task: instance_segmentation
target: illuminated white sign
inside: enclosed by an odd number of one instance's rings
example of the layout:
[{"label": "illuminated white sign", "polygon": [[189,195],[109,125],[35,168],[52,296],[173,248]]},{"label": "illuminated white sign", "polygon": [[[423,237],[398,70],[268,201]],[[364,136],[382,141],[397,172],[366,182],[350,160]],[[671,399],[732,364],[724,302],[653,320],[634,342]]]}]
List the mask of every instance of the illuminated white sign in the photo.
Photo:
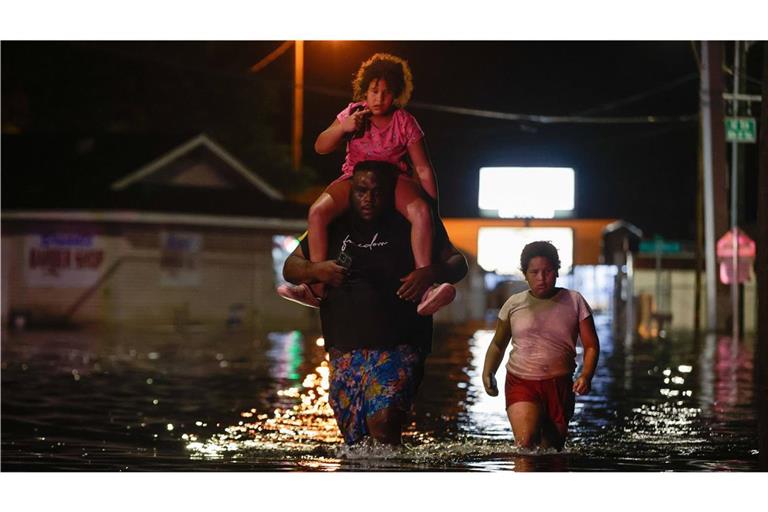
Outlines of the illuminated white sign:
[{"label": "illuminated white sign", "polygon": [[484,167],[479,170],[479,189],[478,206],[484,216],[495,216],[505,218],[549,218],[570,216],[574,208],[575,182],[573,169],[558,167]]},{"label": "illuminated white sign", "polygon": [[288,257],[295,249],[299,243],[298,239],[292,236],[280,235],[274,235],[272,238],[272,253],[273,267],[276,286],[286,282],[282,275],[282,270],[285,262]]},{"label": "illuminated white sign", "polygon": [[520,255],[525,245],[531,242],[542,240],[549,241],[557,248],[561,263],[560,275],[564,275],[570,272],[573,265],[573,232],[572,228],[550,227],[533,228],[519,227],[480,227],[478,233],[478,264],[486,271],[507,275],[514,275],[523,278],[520,268]]}]

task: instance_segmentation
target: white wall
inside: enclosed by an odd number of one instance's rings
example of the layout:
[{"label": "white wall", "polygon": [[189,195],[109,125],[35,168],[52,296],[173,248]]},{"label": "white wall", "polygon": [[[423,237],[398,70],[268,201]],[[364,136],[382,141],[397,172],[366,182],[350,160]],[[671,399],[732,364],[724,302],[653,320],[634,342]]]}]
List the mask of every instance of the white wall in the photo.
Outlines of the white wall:
[{"label": "white wall", "polygon": [[[694,323],[695,283],[695,270],[661,270],[664,277],[670,284],[670,311],[672,315],[672,329],[693,329]],[[751,282],[744,284],[744,328],[746,332],[756,332],[756,310],[757,306],[756,281],[753,274]],[[652,269],[641,269],[635,271],[635,294],[647,293],[655,297],[656,293],[656,272]],[[700,299],[701,309],[701,326],[706,326],[706,299],[705,276],[702,272],[701,279],[702,287]]]},{"label": "white wall", "polygon": [[[319,320],[316,310],[299,306],[278,297],[276,293],[271,251],[272,234],[253,230],[184,230],[201,232],[203,239],[199,261],[199,284],[187,286],[170,286],[161,279],[161,264],[160,229],[154,226],[135,226],[125,229],[121,236],[99,236],[104,249],[104,260],[98,269],[102,277],[71,319],[77,324],[104,323],[127,324],[144,327],[173,326],[178,323],[209,324],[224,328],[234,305],[242,305],[236,312],[243,325],[267,329],[301,329],[317,327]],[[3,234],[2,239],[2,306],[4,321],[13,309],[28,312],[31,318],[40,321],[60,317],[89,291],[89,287],[48,287],[32,286],[25,277],[26,260],[24,234]]]}]

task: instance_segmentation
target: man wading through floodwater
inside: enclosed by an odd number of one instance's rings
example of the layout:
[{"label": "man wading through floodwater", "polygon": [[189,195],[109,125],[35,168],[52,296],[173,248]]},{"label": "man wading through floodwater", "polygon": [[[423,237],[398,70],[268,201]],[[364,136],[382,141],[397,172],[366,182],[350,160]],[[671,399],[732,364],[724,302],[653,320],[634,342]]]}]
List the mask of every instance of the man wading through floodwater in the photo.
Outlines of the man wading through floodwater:
[{"label": "man wading through floodwater", "polygon": [[451,244],[439,219],[435,219],[434,264],[415,270],[410,238],[411,226],[393,207],[395,170],[388,163],[368,161],[356,165],[352,179],[349,211],[331,223],[328,228],[329,254],[340,256],[335,260],[311,263],[306,236],[286,261],[283,274],[293,284],[322,282],[327,285],[327,295],[320,305],[322,330],[330,360],[330,381],[329,400],[339,427],[347,444],[355,444],[369,436],[381,443],[400,445],[402,431],[424,372],[425,359],[431,349],[432,317],[417,315],[417,303],[427,289],[435,283],[456,282],[468,272],[465,259]]}]

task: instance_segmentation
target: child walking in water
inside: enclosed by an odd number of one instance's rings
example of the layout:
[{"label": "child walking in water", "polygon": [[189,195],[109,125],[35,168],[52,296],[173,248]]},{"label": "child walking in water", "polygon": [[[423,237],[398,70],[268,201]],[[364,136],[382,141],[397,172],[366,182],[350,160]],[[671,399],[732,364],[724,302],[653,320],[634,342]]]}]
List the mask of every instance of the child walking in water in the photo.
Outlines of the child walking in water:
[{"label": "child walking in water", "polygon": [[[411,95],[413,87],[411,72],[407,62],[393,55],[379,52],[363,63],[357,72],[353,84],[353,102],[340,112],[332,124],[317,137],[314,149],[320,154],[328,154],[346,142],[346,157],[342,167],[342,175],[330,184],[309,209],[308,224],[310,262],[321,262],[328,259],[327,227],[330,222],[348,209],[352,171],[359,161],[374,160],[389,162],[400,170],[395,191],[395,207],[411,224],[411,243],[416,270],[432,264],[433,223],[431,209],[422,190],[437,204],[438,195],[436,179],[424,144],[424,133],[414,117],[404,109]],[[283,286],[277,290],[283,297],[317,308],[324,294],[323,284]],[[436,310],[452,301],[456,290],[448,283],[426,290],[418,309],[420,314],[433,314]],[[407,158],[411,163],[413,172],[411,176]]]},{"label": "child walking in water", "polygon": [[[493,397],[499,393],[495,375],[511,339],[512,349],[509,354],[504,390],[507,414],[517,446],[528,448],[541,447],[562,450],[567,436],[568,423],[574,413],[575,395],[589,393],[599,357],[599,341],[590,306],[578,292],[554,286],[559,273],[560,261],[557,249],[549,242],[537,241],[525,245],[520,257],[521,269],[530,289],[511,296],[500,309],[496,332],[487,350],[482,375],[485,391]],[[576,364],[576,344],[580,337],[584,349],[583,364],[579,377],[572,379]]]}]

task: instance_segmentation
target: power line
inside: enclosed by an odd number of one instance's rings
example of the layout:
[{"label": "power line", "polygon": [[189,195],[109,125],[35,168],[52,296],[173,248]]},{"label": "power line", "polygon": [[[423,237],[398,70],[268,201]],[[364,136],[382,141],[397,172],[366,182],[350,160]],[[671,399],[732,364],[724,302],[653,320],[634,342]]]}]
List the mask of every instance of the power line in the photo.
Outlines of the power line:
[{"label": "power line", "polygon": [[694,59],[696,63],[699,74],[701,73],[701,64],[699,52],[697,51],[696,44],[694,41],[690,41],[690,45],[693,55]]},{"label": "power line", "polygon": [[294,45],[294,41],[287,41],[282,43],[278,48],[262,59],[257,63],[251,66],[250,70],[252,73],[256,73],[263,69],[283,54]]},{"label": "power line", "polygon": [[410,105],[416,108],[471,116],[513,121],[520,121],[543,124],[652,124],[686,122],[690,122],[698,119],[698,113],[694,114],[673,116],[655,116],[651,115],[645,116],[603,117],[575,116],[556,116],[510,113],[433,104],[418,102],[411,102]]},{"label": "power line", "polygon": [[[566,116],[553,116],[529,114],[511,113],[421,102],[410,102],[409,107],[425,110],[492,119],[545,124],[652,124],[690,122],[698,119],[698,113],[689,115],[669,116],[644,116],[610,117]],[[335,89],[304,85],[306,90],[331,96],[349,98],[349,93]]]},{"label": "power line", "polygon": [[633,103],[676,87],[698,77],[698,72],[690,73],[670,82],[641,93],[638,93],[619,100],[617,100],[589,109],[578,112],[577,115],[585,115],[612,109],[621,106]]},{"label": "power line", "polygon": [[[491,119],[542,124],[648,124],[683,123],[698,120],[698,113],[685,115],[669,116],[627,116],[597,117],[580,115],[566,116],[554,116],[531,114],[512,113],[422,102],[410,102],[409,106],[417,109]],[[208,69],[190,66],[163,58],[155,54],[149,56],[145,54],[139,55],[114,48],[106,48],[86,46],[79,46],[86,50],[117,54],[135,61],[142,61],[211,76],[227,77],[245,82],[258,82],[293,88],[293,82],[289,80],[275,79],[267,79],[252,74],[244,75],[219,69]],[[349,91],[304,84],[305,91],[348,99],[350,95]],[[284,52],[290,47],[285,43],[272,53]]]},{"label": "power line", "polygon": [[[758,86],[762,86],[762,81],[749,75],[742,71],[742,76],[749,82],[753,84]],[[723,64],[723,69],[729,76],[733,77],[734,73],[733,68]]]}]

